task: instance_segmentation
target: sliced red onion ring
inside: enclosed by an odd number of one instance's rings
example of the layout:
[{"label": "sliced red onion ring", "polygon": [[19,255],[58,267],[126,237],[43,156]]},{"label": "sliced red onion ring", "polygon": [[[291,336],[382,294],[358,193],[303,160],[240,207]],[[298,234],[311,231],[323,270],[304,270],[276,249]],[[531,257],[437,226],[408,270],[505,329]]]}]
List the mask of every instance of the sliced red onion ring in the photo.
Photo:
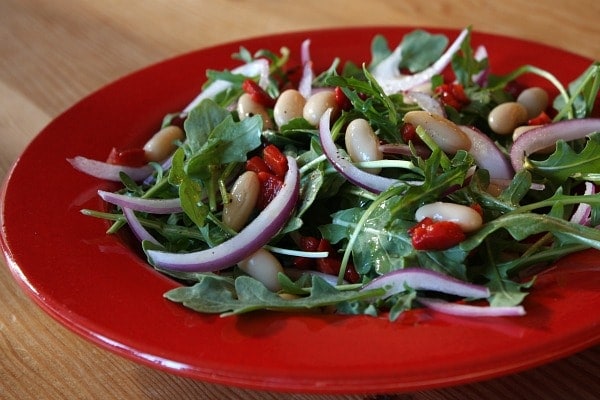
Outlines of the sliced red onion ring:
[{"label": "sliced red onion ring", "polygon": [[74,168],[91,176],[110,181],[120,182],[120,173],[122,172],[126,174],[132,179],[137,182],[143,181],[154,172],[154,168],[148,164],[141,167],[131,167],[106,163],[101,161],[91,159],[81,156],[76,156],[76,157],[66,159]]},{"label": "sliced red onion ring", "polygon": [[154,214],[168,214],[180,212],[182,211],[181,203],[179,198],[167,199],[147,199],[129,196],[121,194],[99,190],[98,194],[104,201],[124,208],[128,208],[137,211],[146,212]]},{"label": "sliced red onion ring", "polygon": [[302,41],[301,50],[301,60],[303,68],[301,78],[299,82],[298,89],[299,93],[306,99],[310,97],[312,93],[312,82],[314,78],[314,73],[312,67],[313,64],[310,55],[310,40],[309,39]]},{"label": "sliced red onion ring", "polygon": [[414,102],[422,109],[427,112],[431,114],[437,115],[445,118],[446,114],[444,108],[440,102],[429,94],[422,92],[413,90],[404,92],[404,97]]},{"label": "sliced red onion ring", "polygon": [[[472,76],[472,80],[481,87],[486,86],[490,70],[489,66],[477,74]],[[476,48],[474,55],[474,57],[477,61],[481,61],[484,59],[488,58],[488,53],[486,47],[481,45]]]},{"label": "sliced red onion ring", "polygon": [[508,159],[490,138],[478,129],[462,125],[458,127],[468,136],[471,142],[471,147],[468,152],[473,156],[478,167],[488,170],[491,179],[513,179],[514,172]]},{"label": "sliced red onion ring", "polygon": [[366,290],[389,287],[385,295],[389,296],[406,290],[405,285],[416,290],[426,290],[449,294],[467,298],[486,298],[490,296],[489,290],[486,286],[477,285],[465,282],[438,272],[420,268],[406,268],[390,272],[374,279],[370,282],[363,286],[362,290]]},{"label": "sliced red onion ring", "polygon": [[126,207],[122,207],[123,213],[132,232],[140,242],[145,241],[149,241],[156,245],[162,246],[158,240],[157,240],[145,229],[136,216],[134,210]]},{"label": "sliced red onion ring", "polygon": [[[570,219],[571,222],[576,223],[582,225],[589,225],[590,221],[590,217],[592,208],[589,204],[584,203],[580,203],[573,214]],[[585,182],[585,188],[584,195],[591,195],[595,194],[595,185],[590,182]]]},{"label": "sliced red onion ring", "polygon": [[515,171],[521,171],[524,167],[525,157],[549,146],[554,145],[559,140],[571,141],[583,138],[592,133],[600,131],[600,118],[588,118],[586,119],[574,119],[556,122],[531,129],[519,136],[512,146],[510,153],[512,165]]},{"label": "sliced red onion ring", "polygon": [[[413,154],[410,146],[406,144],[396,143],[398,144],[383,144],[379,146],[379,150],[383,153],[388,154],[394,154],[408,156],[412,156]],[[431,155],[431,151],[427,147],[420,145],[413,145],[417,155],[421,157],[428,157]]]},{"label": "sliced red onion ring", "polygon": [[[249,77],[259,76],[259,84],[262,88],[266,88],[268,84],[269,70],[269,62],[265,59],[258,59],[233,69],[230,73],[243,75]],[[182,112],[187,113],[197,106],[202,100],[209,98],[213,98],[220,93],[228,89],[232,84],[231,82],[220,80],[216,80],[202,91]]]},{"label": "sliced red onion ring", "polygon": [[417,299],[420,303],[433,310],[441,313],[467,317],[489,317],[512,316],[522,316],[527,314],[522,306],[502,307],[479,306],[455,303],[453,303],[438,299],[424,298]]},{"label": "sliced red onion ring", "polygon": [[351,161],[341,155],[336,146],[332,138],[330,128],[330,120],[332,109],[328,109],[323,115],[320,120],[319,127],[319,135],[324,154],[336,170],[352,183],[373,193],[378,193],[382,192],[399,181],[388,178],[366,172],[353,165]]},{"label": "sliced red onion ring", "polygon": [[196,272],[204,272],[220,270],[236,264],[249,256],[268,243],[277,232],[283,227],[290,216],[298,199],[299,189],[299,174],[296,160],[288,156],[288,169],[282,187],[275,197],[256,218],[252,221],[241,231],[230,239],[210,249],[189,253],[172,253],[155,250],[148,250],[147,254],[153,265],[162,269],[179,271]]},{"label": "sliced red onion ring", "polygon": [[[468,29],[464,29],[458,36],[448,49],[444,53],[434,64],[422,71],[412,75],[400,75],[397,72],[390,76],[390,68],[381,68],[382,73],[374,76],[386,94],[391,94],[412,89],[431,80],[432,77],[441,73],[450,63],[453,56],[460,48],[464,39],[468,33]],[[389,58],[396,57],[392,61],[400,60],[395,50]],[[384,65],[386,67],[387,61]],[[398,65],[396,64],[396,70]]]}]

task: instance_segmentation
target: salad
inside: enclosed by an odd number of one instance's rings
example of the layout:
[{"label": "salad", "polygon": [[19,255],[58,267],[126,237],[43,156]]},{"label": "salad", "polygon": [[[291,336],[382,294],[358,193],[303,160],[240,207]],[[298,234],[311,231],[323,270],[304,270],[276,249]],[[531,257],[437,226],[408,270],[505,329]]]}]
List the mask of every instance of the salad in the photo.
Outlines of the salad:
[{"label": "salad", "polygon": [[[451,38],[417,29],[406,35],[395,48],[382,36],[373,37],[370,60],[332,60],[328,70],[314,72],[308,38],[299,50],[300,63],[292,62],[291,49],[250,51],[244,48],[232,55],[241,65],[231,70],[209,70],[202,91],[183,111],[167,115],[143,148],[114,148],[105,161],[93,160],[81,155],[68,160],[75,168],[93,176],[123,183],[117,192],[97,192],[110,205],[108,211],[84,209],[83,214],[112,221],[109,235],[127,227],[139,241],[150,266],[182,283],[164,297],[197,311],[225,316],[260,310],[335,312],[342,314],[386,315],[393,321],[406,310],[422,307],[462,316],[518,316],[527,313],[522,303],[535,284],[535,276],[560,257],[589,248],[600,248],[600,195],[595,192],[600,176],[600,118],[594,118],[600,86],[600,62],[594,62],[570,83],[559,82],[551,72],[527,64],[505,75],[496,75],[483,46],[472,48],[470,27]],[[547,87],[524,87],[518,78],[533,74],[546,81]]]}]

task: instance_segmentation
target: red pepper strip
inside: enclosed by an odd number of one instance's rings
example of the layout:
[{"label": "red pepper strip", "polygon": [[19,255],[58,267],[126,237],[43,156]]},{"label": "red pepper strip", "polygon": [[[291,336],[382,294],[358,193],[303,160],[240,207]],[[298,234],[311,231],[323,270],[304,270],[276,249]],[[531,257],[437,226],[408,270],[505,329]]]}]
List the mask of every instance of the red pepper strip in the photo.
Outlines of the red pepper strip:
[{"label": "red pepper strip", "polygon": [[336,104],[340,110],[349,110],[352,106],[352,105],[349,99],[343,91],[341,87],[337,86],[336,86],[334,90],[335,96],[335,100]]},{"label": "red pepper strip", "polygon": [[254,102],[260,104],[265,107],[272,108],[274,107],[276,100],[272,98],[269,94],[252,79],[245,79],[242,85],[242,89],[245,93],[249,94]]},{"label": "red pepper strip", "polygon": [[109,164],[125,166],[132,167],[140,167],[146,165],[148,162],[144,149],[142,148],[118,149],[113,147],[108,157],[106,162]]},{"label": "red pepper strip", "polygon": [[450,221],[435,221],[430,218],[426,218],[409,230],[411,236],[413,247],[417,250],[429,250],[433,251],[444,250],[454,246],[464,240],[466,236],[458,224]]},{"label": "red pepper strip", "polygon": [[[300,249],[303,251],[316,252],[320,242],[317,238],[310,236],[302,236],[298,244]],[[293,263],[296,268],[305,270],[310,269],[314,266],[315,260],[310,258],[300,256],[294,259]]]},{"label": "red pepper strip", "polygon": [[436,87],[434,92],[440,96],[440,99],[443,104],[450,106],[458,110],[462,109],[465,105],[469,104],[470,100],[466,95],[463,88],[462,84],[452,83],[446,83]]},{"label": "red pepper strip", "polygon": [[548,124],[552,122],[551,118],[543,111],[538,115],[538,116],[533,118],[528,121],[528,125],[544,125]]},{"label": "red pepper strip", "polygon": [[246,169],[247,171],[251,171],[257,173],[264,172],[269,173],[271,172],[269,168],[265,162],[261,157],[257,156],[253,156],[253,157],[246,161]]},{"label": "red pepper strip", "polygon": [[[317,248],[317,251],[327,251],[330,255],[326,258],[317,259],[317,270],[324,273],[336,276],[339,274],[342,258],[338,255],[333,247],[326,239],[321,239]],[[356,283],[360,281],[360,276],[357,272],[353,264],[349,263],[348,262],[344,275],[345,280],[350,283]]]},{"label": "red pepper strip", "polygon": [[263,149],[263,159],[266,164],[272,173],[282,180],[283,180],[288,169],[288,165],[286,156],[274,145],[270,144]]},{"label": "red pepper strip", "polygon": [[268,172],[258,172],[257,174],[259,179],[260,187],[259,197],[257,203],[257,208],[260,210],[264,209],[273,199],[277,194],[281,188],[283,184],[282,180],[272,174]]}]

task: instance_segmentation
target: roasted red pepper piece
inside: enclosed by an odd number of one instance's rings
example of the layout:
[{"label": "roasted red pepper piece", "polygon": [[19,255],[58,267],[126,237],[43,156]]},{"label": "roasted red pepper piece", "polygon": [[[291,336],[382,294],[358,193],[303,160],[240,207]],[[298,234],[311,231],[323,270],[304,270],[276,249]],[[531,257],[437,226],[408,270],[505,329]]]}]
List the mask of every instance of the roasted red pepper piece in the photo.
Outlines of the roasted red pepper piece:
[{"label": "roasted red pepper piece", "polygon": [[[317,259],[317,270],[324,273],[336,276],[338,275],[340,271],[342,258],[337,253],[331,244],[325,239],[321,239],[316,251],[327,251],[330,255],[326,258],[321,258]],[[352,264],[348,262],[344,275],[345,280],[350,283],[355,283],[359,281],[360,277]]]},{"label": "roasted red pepper piece", "polygon": [[257,203],[257,208],[260,210],[264,209],[273,199],[277,194],[281,188],[283,184],[282,180],[276,176],[268,172],[257,172],[260,184],[260,190],[259,197]]},{"label": "roasted red pepper piece", "polygon": [[552,122],[551,118],[544,112],[542,111],[537,117],[533,118],[528,121],[528,125],[544,125],[548,124]]},{"label": "roasted red pepper piece", "polygon": [[242,89],[245,93],[249,94],[254,102],[263,105],[264,107],[273,108],[275,104],[276,100],[272,98],[269,94],[252,79],[245,79],[242,85]]},{"label": "roasted red pepper piece", "polygon": [[440,101],[445,105],[451,106],[457,110],[461,109],[468,104],[469,104],[470,100],[465,94],[464,89],[462,85],[457,83],[445,83],[435,88],[435,93],[440,96]]},{"label": "roasted red pepper piece", "polygon": [[271,172],[269,168],[263,159],[259,156],[253,156],[253,157],[246,161],[246,169],[247,171],[251,171],[256,173],[263,172],[269,173]]},{"label": "roasted red pepper piece", "polygon": [[263,149],[263,159],[266,164],[272,173],[276,176],[282,180],[284,179],[288,169],[288,162],[286,156],[274,145],[270,144]]},{"label": "roasted red pepper piece", "polygon": [[425,218],[420,222],[409,230],[413,246],[417,250],[429,250],[431,251],[444,250],[456,245],[464,240],[466,236],[458,224],[450,221],[435,221],[430,218]]},{"label": "roasted red pepper piece", "polygon": [[140,167],[148,163],[148,161],[144,149],[140,148],[118,149],[113,147],[108,157],[106,162],[110,164],[133,167]]},{"label": "roasted red pepper piece", "polygon": [[408,143],[412,141],[415,144],[419,143],[419,145],[423,143],[421,139],[416,132],[416,127],[413,125],[408,123],[404,123],[401,128],[401,136],[404,142],[404,143]]},{"label": "roasted red pepper piece", "polygon": [[349,110],[352,106],[352,105],[349,99],[343,91],[341,87],[337,86],[336,86],[334,90],[335,96],[335,101],[337,105],[340,110]]}]

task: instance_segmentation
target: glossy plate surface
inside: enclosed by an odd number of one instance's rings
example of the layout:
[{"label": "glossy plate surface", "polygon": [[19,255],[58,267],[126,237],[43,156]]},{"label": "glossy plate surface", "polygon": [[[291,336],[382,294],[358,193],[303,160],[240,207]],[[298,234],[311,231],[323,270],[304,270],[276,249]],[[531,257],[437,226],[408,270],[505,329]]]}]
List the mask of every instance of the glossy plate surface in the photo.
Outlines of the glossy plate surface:
[{"label": "glossy plate surface", "polygon": [[[107,349],[147,365],[200,380],[260,389],[329,393],[405,391],[465,383],[511,373],[557,359],[600,342],[600,261],[596,252],[588,251],[563,259],[556,268],[540,276],[525,304],[528,313],[526,317],[493,319],[463,319],[427,312],[409,312],[393,324],[382,318],[263,313],[227,318],[197,314],[163,298],[163,293],[177,285],[151,269],[124,239],[106,235],[107,222],[79,214],[81,208],[103,209],[103,204],[95,191],[116,187],[75,171],[65,159],[78,155],[104,160],[113,146],[125,147],[143,144],[167,113],[180,110],[198,93],[206,69],[232,68],[238,64],[229,57],[242,45],[253,52],[264,47],[276,51],[286,45],[297,60],[301,41],[310,37],[312,56],[319,71],[329,67],[333,56],[359,63],[370,61],[370,42],[375,34],[384,34],[392,47],[411,29],[383,27],[304,32],[257,38],[201,50],[160,63],[121,79],[86,98],[53,121],[33,141],[15,165],[4,184],[2,196],[2,245],[10,270],[24,289],[44,310],[73,331]],[[591,61],[560,50],[528,42],[474,32],[473,44],[486,44],[494,73],[505,73],[526,62],[552,71],[565,83],[583,71]],[[457,31],[436,31],[446,33],[452,41]]]}]

